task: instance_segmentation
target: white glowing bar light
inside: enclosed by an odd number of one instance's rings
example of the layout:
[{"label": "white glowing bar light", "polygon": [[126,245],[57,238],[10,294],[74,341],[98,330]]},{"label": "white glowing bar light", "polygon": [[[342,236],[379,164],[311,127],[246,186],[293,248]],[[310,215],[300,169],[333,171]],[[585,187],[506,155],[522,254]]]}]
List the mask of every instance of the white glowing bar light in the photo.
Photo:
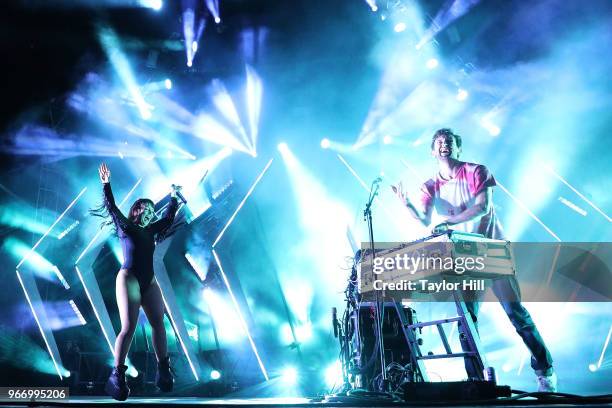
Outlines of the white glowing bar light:
[{"label": "white glowing bar light", "polygon": [[64,277],[57,266],[55,265],[53,265],[52,269],[53,271],[56,275],[59,281],[60,281],[66,290],[70,289],[70,287],[68,283],[65,279]]},{"label": "white glowing bar light", "polygon": [[557,173],[549,166],[541,166],[547,171],[554,176],[569,188],[588,204],[596,211],[602,215],[608,222],[612,222],[612,219],[603,211],[581,193],[566,180]]},{"label": "white glowing bar light", "polygon": [[74,300],[70,300],[69,302],[73,310],[81,323],[81,325],[85,325],[87,323],[82,314],[75,303]]},{"label": "white glowing bar light", "polygon": [[267,164],[263,170],[259,175],[251,187],[230,218],[214,242],[212,246],[214,248],[220,240],[224,233],[232,222],[248,198],[254,190],[257,185],[272,163],[273,159],[271,159]]},{"label": "white glowing bar light", "polygon": [[337,154],[337,156],[341,162],[342,162],[358,181],[366,191],[370,190],[367,185],[359,176],[355,171],[348,163],[340,154]]},{"label": "white glowing bar light", "polygon": [[55,368],[61,380],[63,380],[63,376],[61,371],[55,359],[38,317],[32,303],[18,270],[16,270],[17,276],[25,295],[33,316],[36,322],[44,341]]},{"label": "white glowing bar light", "polygon": [[569,208],[581,215],[586,216],[587,215],[587,211],[579,207],[575,204],[572,202],[561,196],[557,199]]},{"label": "white glowing bar light", "polygon": [[260,357],[256,346],[252,338],[249,330],[241,311],[222,266],[219,258],[214,248],[212,251],[213,255],[221,273],[224,283],[229,294],[235,309],[239,317],[240,322],[242,327],[246,334],[252,349],[255,355],[261,371],[266,381],[270,381],[266,370]]},{"label": "white glowing bar light", "polygon": [[77,220],[74,222],[58,235],[57,239],[60,240],[62,239],[75,228],[79,225],[80,222]]},{"label": "white glowing bar light", "polygon": [[84,193],[88,187],[84,187],[81,191],[73,201],[69,205],[49,228],[45,233],[36,243],[18,264],[17,263],[16,269],[18,269],[32,254],[39,245],[50,232],[58,223],[64,216],[72,207]]},{"label": "white glowing bar light", "polygon": [[600,357],[598,361],[597,368],[600,368],[602,364],[606,350],[610,342],[610,341],[612,334],[612,324],[607,335],[607,337],[604,343]]},{"label": "white glowing bar light", "polygon": [[206,274],[202,269],[200,266],[193,258],[189,253],[186,253],[185,256],[189,263],[192,267],[202,282],[206,279]]},{"label": "white glowing bar light", "polygon": [[108,334],[105,329],[104,325],[93,301],[90,293],[79,269],[75,264],[75,269],[83,287],[86,295],[91,305],[97,320],[104,336],[110,349],[112,354],[114,355],[114,346],[110,339]]},{"label": "white glowing bar light", "polygon": [[161,292],[163,302],[166,310],[169,317],[175,333],[178,339],[184,354],[187,359],[189,365],[196,380],[199,381],[199,377],[191,359],[189,353],[182,337],[175,322],[175,319],[173,315],[172,311],[169,307],[163,294],[163,292]]}]

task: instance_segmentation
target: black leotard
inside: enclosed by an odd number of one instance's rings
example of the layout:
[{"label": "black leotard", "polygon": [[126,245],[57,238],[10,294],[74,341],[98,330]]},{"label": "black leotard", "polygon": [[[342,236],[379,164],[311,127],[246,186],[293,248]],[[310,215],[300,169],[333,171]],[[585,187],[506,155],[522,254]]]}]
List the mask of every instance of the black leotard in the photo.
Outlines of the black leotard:
[{"label": "black leotard", "polygon": [[149,287],[152,282],[154,274],[153,265],[153,254],[155,247],[155,243],[154,239],[155,235],[167,229],[172,224],[178,207],[178,203],[177,199],[173,197],[167,210],[163,218],[144,227],[140,227],[126,218],[121,212],[115,203],[111,188],[110,183],[105,183],[103,188],[105,205],[115,224],[122,248],[124,259],[121,269],[126,269],[136,277],[139,283],[141,296],[143,295]]}]

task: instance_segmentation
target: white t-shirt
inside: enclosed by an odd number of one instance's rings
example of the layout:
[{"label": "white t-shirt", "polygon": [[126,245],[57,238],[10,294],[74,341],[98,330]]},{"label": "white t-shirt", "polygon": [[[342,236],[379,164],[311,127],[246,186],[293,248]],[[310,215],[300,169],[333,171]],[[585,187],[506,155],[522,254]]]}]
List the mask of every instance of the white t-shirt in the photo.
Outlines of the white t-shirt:
[{"label": "white t-shirt", "polygon": [[[437,213],[444,218],[458,214],[474,205],[476,196],[488,187],[496,186],[496,180],[484,165],[462,162],[457,170],[456,177],[447,180],[441,177],[439,173],[433,178],[426,181],[421,187],[421,204],[424,211],[433,205]],[[495,213],[492,203],[488,212],[479,219],[455,225],[451,228],[464,232],[481,234],[488,238],[503,239],[503,231]]]}]

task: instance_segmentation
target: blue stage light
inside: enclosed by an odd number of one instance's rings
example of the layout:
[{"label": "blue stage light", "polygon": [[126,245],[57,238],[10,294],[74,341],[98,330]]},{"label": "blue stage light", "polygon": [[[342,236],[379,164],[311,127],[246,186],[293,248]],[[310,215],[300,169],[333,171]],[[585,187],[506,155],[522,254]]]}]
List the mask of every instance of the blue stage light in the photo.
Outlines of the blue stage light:
[{"label": "blue stage light", "polygon": [[330,140],[326,138],[325,138],[321,140],[320,145],[323,149],[326,149],[330,147]]},{"label": "blue stage light", "polygon": [[457,90],[456,99],[459,101],[463,101],[467,99],[469,95],[468,91],[464,90],[466,89],[459,89]]},{"label": "blue stage light", "polygon": [[221,375],[221,373],[220,372],[216,370],[212,370],[210,374],[210,378],[213,380],[217,380],[220,379]]},{"label": "blue stage light", "polygon": [[289,384],[293,384],[297,381],[298,375],[298,373],[295,367],[286,367],[282,370],[281,377],[283,382]]},{"label": "blue stage light", "polygon": [[277,149],[282,153],[287,153],[289,150],[288,145],[284,142],[282,142],[277,145]]},{"label": "blue stage light", "polygon": [[398,33],[406,30],[406,24],[403,22],[398,22],[394,27],[394,31]]}]

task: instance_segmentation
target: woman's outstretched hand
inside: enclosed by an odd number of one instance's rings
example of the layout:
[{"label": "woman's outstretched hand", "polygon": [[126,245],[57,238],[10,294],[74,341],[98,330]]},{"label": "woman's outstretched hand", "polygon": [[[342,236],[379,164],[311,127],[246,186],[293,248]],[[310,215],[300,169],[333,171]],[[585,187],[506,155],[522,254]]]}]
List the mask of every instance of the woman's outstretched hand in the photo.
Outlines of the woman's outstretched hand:
[{"label": "woman's outstretched hand", "polygon": [[99,173],[100,179],[102,183],[107,183],[110,181],[110,177],[111,175],[110,171],[105,163],[101,163],[99,167]]}]

